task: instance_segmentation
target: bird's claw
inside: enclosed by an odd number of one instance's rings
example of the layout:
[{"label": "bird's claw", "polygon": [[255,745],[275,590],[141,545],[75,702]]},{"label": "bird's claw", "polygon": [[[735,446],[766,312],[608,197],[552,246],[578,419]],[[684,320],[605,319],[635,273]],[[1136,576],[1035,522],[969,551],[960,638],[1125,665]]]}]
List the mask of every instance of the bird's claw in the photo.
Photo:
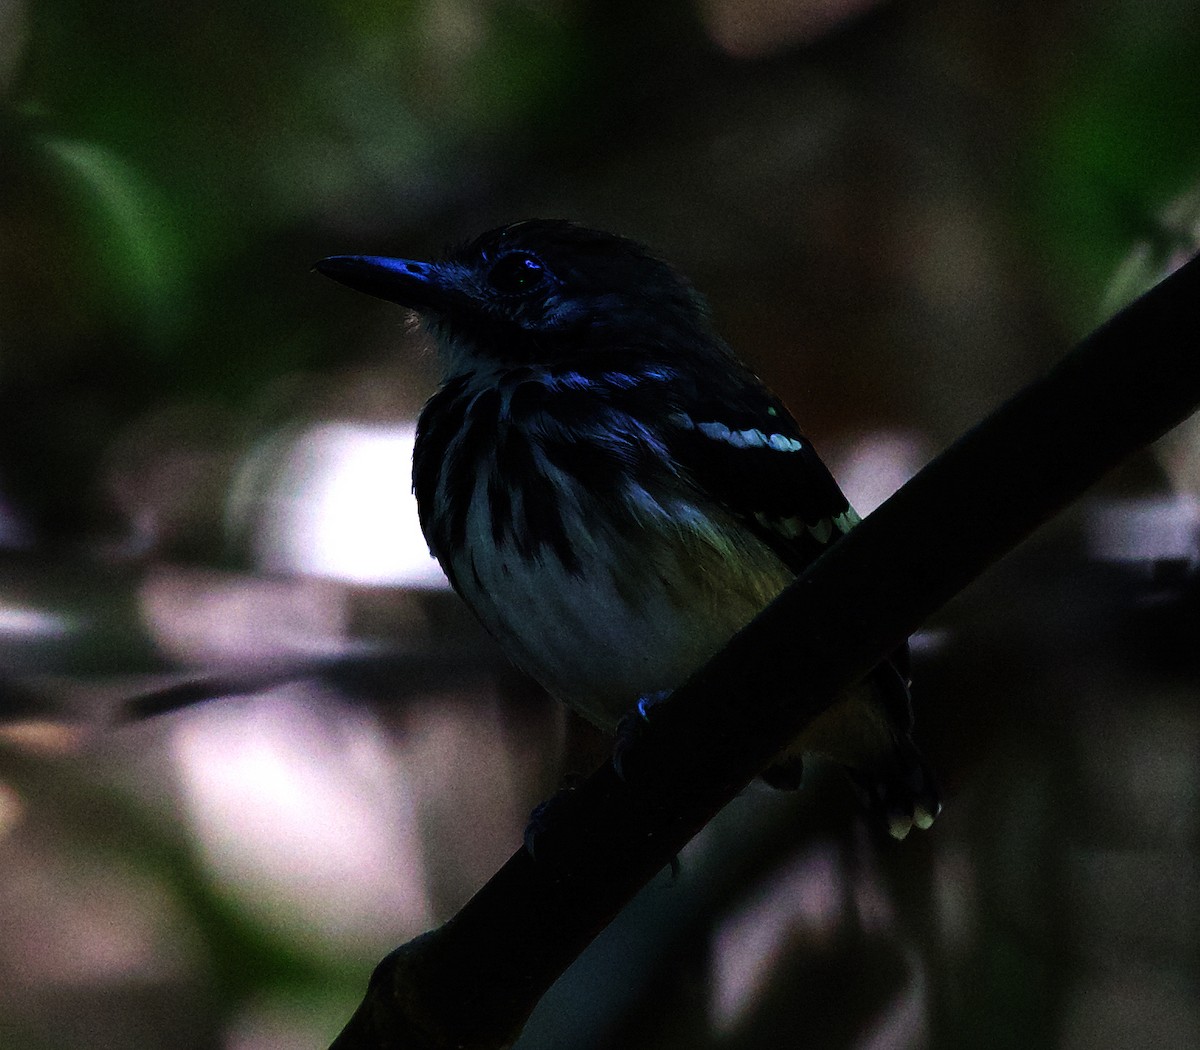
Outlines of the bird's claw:
[{"label": "bird's claw", "polygon": [[573,774],[565,777],[560,788],[549,798],[539,803],[532,811],[523,834],[523,845],[526,852],[535,860],[539,859],[539,845],[543,843],[545,834],[562,816],[561,811],[556,818],[554,812],[563,809],[564,802],[572,797],[583,778]]},{"label": "bird's claw", "polygon": [[654,707],[667,699],[671,694],[668,689],[640,696],[634,706],[617,724],[612,759],[612,763],[619,779],[628,781],[633,770],[629,768],[627,758],[630,747],[645,735],[651,723],[651,713]]}]

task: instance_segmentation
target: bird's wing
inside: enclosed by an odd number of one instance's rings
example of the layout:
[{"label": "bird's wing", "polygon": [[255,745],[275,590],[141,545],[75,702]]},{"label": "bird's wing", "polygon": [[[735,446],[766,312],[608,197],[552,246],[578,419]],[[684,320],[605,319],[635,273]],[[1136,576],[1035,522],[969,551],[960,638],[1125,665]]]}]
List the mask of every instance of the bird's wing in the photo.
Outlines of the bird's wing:
[{"label": "bird's wing", "polygon": [[665,431],[672,456],[696,487],[737,515],[795,572],[801,571],[831,543],[860,521],[831,475],[784,405],[749,375],[737,390],[721,390],[717,396],[695,390],[686,400],[687,410],[672,413]]},{"label": "bird's wing", "polygon": [[[688,410],[674,412],[668,434],[671,454],[698,489],[733,512],[797,574],[860,520],[835,481],[786,408],[750,375],[733,389],[722,389],[714,395],[692,390],[687,397]],[[868,756],[861,775],[872,803],[883,809],[893,834],[901,837],[914,822],[925,828],[941,807],[932,777],[909,739],[913,721],[909,689],[909,647],[904,642],[869,675],[874,687],[870,702],[879,706],[887,722],[885,767],[874,771],[875,756]],[[799,784],[800,750],[787,752],[763,774],[768,783],[781,787]]]}]

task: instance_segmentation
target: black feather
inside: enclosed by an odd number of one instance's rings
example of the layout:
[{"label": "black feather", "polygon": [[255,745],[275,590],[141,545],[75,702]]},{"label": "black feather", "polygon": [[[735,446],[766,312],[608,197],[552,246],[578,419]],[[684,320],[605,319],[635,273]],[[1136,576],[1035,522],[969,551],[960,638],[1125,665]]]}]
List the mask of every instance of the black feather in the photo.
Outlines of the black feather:
[{"label": "black feather", "polygon": [[[735,383],[721,389],[718,397],[712,387],[698,386],[687,400],[688,412],[666,431],[670,454],[701,492],[732,511],[794,571],[800,572],[842,533],[834,528],[823,543],[806,528],[792,536],[780,526],[791,521],[817,527],[846,513],[851,507],[838,485],[787,409],[747,372]],[[799,450],[782,451],[769,446],[740,447],[700,429],[705,423],[722,425],[732,431],[756,430],[802,443]]]}]

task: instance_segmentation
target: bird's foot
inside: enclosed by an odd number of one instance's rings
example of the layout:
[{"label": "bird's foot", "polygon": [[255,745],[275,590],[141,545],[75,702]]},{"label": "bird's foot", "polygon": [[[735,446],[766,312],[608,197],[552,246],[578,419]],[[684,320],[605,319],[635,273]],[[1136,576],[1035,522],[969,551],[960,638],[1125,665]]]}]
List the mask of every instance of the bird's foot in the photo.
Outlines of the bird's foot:
[{"label": "bird's foot", "polygon": [[626,761],[630,746],[636,741],[644,737],[650,727],[653,708],[668,698],[672,694],[668,689],[640,696],[633,708],[618,722],[612,756],[612,764],[619,778],[627,782],[633,772]]},{"label": "bird's foot", "polygon": [[538,804],[532,811],[523,835],[523,844],[526,852],[534,859],[544,859],[544,850],[539,851],[539,847],[544,841],[545,833],[555,825],[556,818],[561,818],[564,801],[570,799],[584,778],[575,774],[568,774],[554,795]]}]

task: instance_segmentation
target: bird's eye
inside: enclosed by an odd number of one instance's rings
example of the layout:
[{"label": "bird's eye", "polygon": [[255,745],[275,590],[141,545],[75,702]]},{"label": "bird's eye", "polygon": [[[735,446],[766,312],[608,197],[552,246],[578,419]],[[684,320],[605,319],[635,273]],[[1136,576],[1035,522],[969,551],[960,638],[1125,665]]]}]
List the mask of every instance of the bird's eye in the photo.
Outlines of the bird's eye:
[{"label": "bird's eye", "polygon": [[497,261],[488,274],[488,280],[494,289],[505,295],[516,296],[523,295],[535,290],[545,282],[547,275],[544,267],[539,260],[530,254],[517,252],[506,255]]}]

